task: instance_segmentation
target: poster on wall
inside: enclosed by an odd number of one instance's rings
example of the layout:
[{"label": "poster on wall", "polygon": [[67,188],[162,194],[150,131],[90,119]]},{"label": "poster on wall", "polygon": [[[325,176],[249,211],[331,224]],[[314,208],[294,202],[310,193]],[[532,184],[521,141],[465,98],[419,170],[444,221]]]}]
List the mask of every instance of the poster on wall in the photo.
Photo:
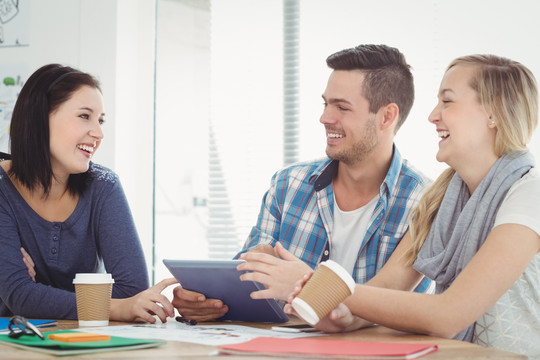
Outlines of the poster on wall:
[{"label": "poster on wall", "polygon": [[0,152],[5,152],[9,153],[9,127],[14,106],[20,92],[28,75],[27,66],[21,65],[0,65],[0,148]]},{"label": "poster on wall", "polygon": [[30,20],[28,4],[28,0],[0,0],[0,47],[10,47],[29,46],[28,35]]}]

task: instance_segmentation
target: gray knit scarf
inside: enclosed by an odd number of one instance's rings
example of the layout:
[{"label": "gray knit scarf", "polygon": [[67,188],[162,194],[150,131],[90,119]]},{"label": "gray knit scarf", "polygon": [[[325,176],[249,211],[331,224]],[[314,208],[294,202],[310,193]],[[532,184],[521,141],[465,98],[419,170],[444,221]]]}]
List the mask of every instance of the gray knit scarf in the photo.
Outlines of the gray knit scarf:
[{"label": "gray knit scarf", "polygon": [[[534,157],[527,151],[520,151],[506,154],[497,160],[488,173],[471,196],[466,185],[460,176],[456,173],[450,182],[430,231],[421,249],[413,266],[419,272],[436,281],[436,293],[441,293],[446,290],[469,262],[479,249],[487,237],[493,226],[497,212],[510,187],[534,166]],[[471,341],[474,328],[474,324],[455,337],[460,340]]]}]

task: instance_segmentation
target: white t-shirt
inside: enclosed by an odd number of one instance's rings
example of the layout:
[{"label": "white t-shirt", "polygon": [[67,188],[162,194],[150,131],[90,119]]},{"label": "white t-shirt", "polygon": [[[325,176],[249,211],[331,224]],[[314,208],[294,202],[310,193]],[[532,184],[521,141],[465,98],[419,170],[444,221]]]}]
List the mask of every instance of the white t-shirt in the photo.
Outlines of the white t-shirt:
[{"label": "white t-shirt", "polygon": [[331,241],[330,239],[330,259],[340,264],[351,274],[353,274],[354,268],[363,239],[366,233],[369,222],[379,198],[379,195],[377,195],[365,205],[357,209],[350,211],[341,211],[334,196],[334,222]]},{"label": "white t-shirt", "polygon": [[[513,352],[527,355],[532,359],[540,359],[540,254],[537,254],[530,263],[523,274],[505,294],[484,314],[477,320],[474,333],[473,342],[485,346],[498,348]],[[533,168],[512,186],[500,207],[496,217],[494,226],[507,223],[521,224],[540,234],[540,174],[537,168]],[[508,241],[514,241],[518,247],[519,238],[512,238]]]}]

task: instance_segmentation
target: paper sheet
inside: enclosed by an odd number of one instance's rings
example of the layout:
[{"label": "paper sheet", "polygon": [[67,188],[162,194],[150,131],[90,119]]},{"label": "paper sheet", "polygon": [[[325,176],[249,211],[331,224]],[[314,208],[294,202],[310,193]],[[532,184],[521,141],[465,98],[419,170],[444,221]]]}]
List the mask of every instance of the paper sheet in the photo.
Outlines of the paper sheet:
[{"label": "paper sheet", "polygon": [[148,339],[155,339],[169,341],[180,341],[215,346],[240,343],[258,337],[300,338],[304,337],[323,336],[325,334],[311,333],[288,333],[262,329],[246,326],[225,323],[213,325],[199,325],[191,326],[173,321],[162,324],[121,325],[117,326],[85,328],[74,329],[74,330],[114,336]]}]

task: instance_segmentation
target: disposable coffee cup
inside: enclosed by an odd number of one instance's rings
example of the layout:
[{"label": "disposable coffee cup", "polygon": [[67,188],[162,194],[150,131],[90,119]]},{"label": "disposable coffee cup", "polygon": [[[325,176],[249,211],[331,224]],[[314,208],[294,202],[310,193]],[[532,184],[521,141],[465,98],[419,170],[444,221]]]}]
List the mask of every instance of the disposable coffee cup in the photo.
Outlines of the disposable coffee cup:
[{"label": "disposable coffee cup", "polygon": [[104,326],[108,326],[109,322],[112,288],[114,281],[109,273],[77,273],[73,281],[75,287],[77,311],[79,327]]},{"label": "disposable coffee cup", "polygon": [[311,325],[315,325],[323,318],[339,305],[340,303],[354,292],[355,282],[349,273],[341,266],[332,260],[328,260],[319,264],[319,265],[314,273],[291,304],[295,311],[307,322]]}]

